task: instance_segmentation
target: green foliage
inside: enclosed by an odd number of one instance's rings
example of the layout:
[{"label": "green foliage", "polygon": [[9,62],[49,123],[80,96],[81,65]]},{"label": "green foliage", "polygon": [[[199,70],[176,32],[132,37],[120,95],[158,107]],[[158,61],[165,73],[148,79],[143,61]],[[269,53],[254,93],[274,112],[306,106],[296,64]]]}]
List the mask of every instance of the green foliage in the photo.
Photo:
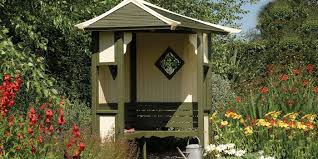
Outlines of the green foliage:
[{"label": "green foliage", "polygon": [[212,106],[213,110],[218,110],[222,108],[226,105],[227,105],[227,101],[229,101],[234,98],[234,94],[232,90],[230,81],[229,81],[226,79],[217,74],[212,74],[211,78],[212,80],[212,87],[211,85],[212,93]]},{"label": "green foliage", "polygon": [[220,23],[229,25],[238,26],[237,20],[242,18],[242,16],[248,12],[242,8],[244,4],[250,3],[252,4],[257,2],[259,0],[240,0],[236,1],[230,0],[224,0],[220,1],[220,0],[215,1],[207,0],[149,0],[150,2],[158,5],[170,10],[177,12],[181,14],[200,19],[209,21],[217,24]]},{"label": "green foliage", "polygon": [[[46,73],[45,67],[43,64],[43,58],[37,57],[26,50],[22,52],[22,49],[20,45],[15,46],[7,36],[8,30],[5,28],[1,28],[0,37],[0,71],[1,75],[5,74],[9,74],[13,76],[16,74],[23,76],[24,83],[26,83],[22,86],[22,90],[26,92],[20,94],[22,95],[17,99],[18,103],[22,102],[22,105],[25,102],[41,101],[41,100],[50,98],[53,101],[59,101],[58,91],[53,87],[55,80],[49,77]],[[25,104],[17,107],[22,110],[26,110]],[[24,94],[28,91],[28,95]]]}]

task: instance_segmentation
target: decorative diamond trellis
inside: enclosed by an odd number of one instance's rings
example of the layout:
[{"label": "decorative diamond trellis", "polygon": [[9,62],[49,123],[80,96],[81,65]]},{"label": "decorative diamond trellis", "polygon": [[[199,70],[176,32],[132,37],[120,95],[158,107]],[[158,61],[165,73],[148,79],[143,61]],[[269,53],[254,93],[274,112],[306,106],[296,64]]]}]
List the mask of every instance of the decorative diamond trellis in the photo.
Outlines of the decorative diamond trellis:
[{"label": "decorative diamond trellis", "polygon": [[164,75],[170,80],[181,68],[184,64],[184,61],[170,48],[168,48],[164,53],[157,61],[155,65],[159,68]]}]

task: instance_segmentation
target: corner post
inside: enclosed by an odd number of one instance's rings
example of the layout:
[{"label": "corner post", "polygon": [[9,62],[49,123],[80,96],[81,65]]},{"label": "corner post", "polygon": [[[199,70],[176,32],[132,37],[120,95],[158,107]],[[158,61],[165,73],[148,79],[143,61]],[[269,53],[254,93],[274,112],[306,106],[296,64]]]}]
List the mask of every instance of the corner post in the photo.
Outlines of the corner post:
[{"label": "corner post", "polygon": [[92,51],[91,60],[91,83],[92,87],[91,89],[92,97],[91,95],[92,109],[92,133],[98,135],[99,135],[99,125],[97,117],[97,106],[99,101],[98,92],[98,70],[99,56],[98,51],[99,53],[99,32],[93,31],[91,35],[91,53]]},{"label": "corner post", "polygon": [[116,137],[123,137],[124,133],[125,121],[125,77],[125,72],[124,53],[124,39],[123,32],[115,32],[114,40],[115,46],[115,57],[117,64],[118,72],[117,76],[118,102],[118,110],[116,128],[116,133],[118,136]]},{"label": "corner post", "polygon": [[204,75],[203,65],[204,59],[203,61],[204,52],[203,33],[199,33],[201,32],[197,33],[197,74],[197,93],[198,111],[198,136],[200,139],[202,144],[203,143],[204,143],[204,103],[204,93],[203,89]]}]

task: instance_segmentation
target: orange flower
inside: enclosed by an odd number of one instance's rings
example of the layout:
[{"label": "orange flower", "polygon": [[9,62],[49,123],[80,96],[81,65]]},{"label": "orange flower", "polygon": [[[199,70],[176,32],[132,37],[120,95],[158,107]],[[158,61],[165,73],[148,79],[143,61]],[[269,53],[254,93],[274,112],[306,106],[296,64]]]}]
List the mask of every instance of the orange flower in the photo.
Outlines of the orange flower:
[{"label": "orange flower", "polygon": [[311,74],[312,72],[313,74],[314,69],[314,65],[312,64],[308,64],[307,67],[307,72]]},{"label": "orange flower", "polygon": [[318,86],[316,86],[313,91],[317,94],[318,94]]},{"label": "orange flower", "polygon": [[240,97],[236,97],[236,99],[237,103],[241,103],[241,98]]},{"label": "orange flower", "polygon": [[267,94],[269,91],[270,90],[266,87],[264,86],[259,89],[259,90],[261,94]]},{"label": "orange flower", "polygon": [[283,74],[280,76],[280,80],[283,81],[287,81],[288,79],[288,75],[287,74]]},{"label": "orange flower", "polygon": [[303,86],[306,87],[307,87],[310,82],[309,80],[304,80],[303,82]]},{"label": "orange flower", "polygon": [[291,72],[295,75],[296,75],[296,76],[300,74],[300,70],[296,69]]}]

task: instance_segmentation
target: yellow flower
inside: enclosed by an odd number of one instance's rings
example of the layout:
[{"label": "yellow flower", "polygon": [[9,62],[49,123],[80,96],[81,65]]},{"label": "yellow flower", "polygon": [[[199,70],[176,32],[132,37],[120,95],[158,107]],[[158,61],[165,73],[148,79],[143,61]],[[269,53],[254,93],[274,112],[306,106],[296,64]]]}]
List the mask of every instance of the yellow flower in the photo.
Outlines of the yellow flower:
[{"label": "yellow flower", "polygon": [[245,122],[245,121],[242,117],[240,120],[241,125],[242,124],[246,123]]},{"label": "yellow flower", "polygon": [[279,127],[284,128],[289,128],[289,125],[286,123],[280,120],[279,119],[277,123]]},{"label": "yellow flower", "polygon": [[269,127],[267,128],[271,127],[271,124],[265,120],[264,119],[260,119],[258,121],[257,119],[256,125],[258,126],[260,126]]},{"label": "yellow flower", "polygon": [[302,120],[306,119],[310,122],[313,122],[317,116],[316,114],[308,114],[306,115],[301,118]]},{"label": "yellow flower", "polygon": [[217,118],[217,114],[219,113],[215,112],[214,112],[210,118],[211,121],[213,121]]},{"label": "yellow flower", "polygon": [[274,119],[276,120],[281,113],[281,111],[273,111],[268,113],[264,116],[270,116]]},{"label": "yellow flower", "polygon": [[300,113],[289,113],[285,115],[284,118],[288,118],[292,121],[295,121],[299,114]]},{"label": "yellow flower", "polygon": [[244,129],[245,132],[244,132],[248,137],[248,135],[252,135],[253,133],[253,127],[249,126],[248,126],[245,128]]},{"label": "yellow flower", "polygon": [[296,122],[296,128],[306,130],[307,126],[302,124],[301,122]]},{"label": "yellow flower", "polygon": [[221,124],[221,126],[227,126],[229,124],[228,121],[222,121]]},{"label": "yellow flower", "polygon": [[227,111],[225,115],[226,117],[234,119],[241,119],[242,117],[242,116],[232,111]]}]

